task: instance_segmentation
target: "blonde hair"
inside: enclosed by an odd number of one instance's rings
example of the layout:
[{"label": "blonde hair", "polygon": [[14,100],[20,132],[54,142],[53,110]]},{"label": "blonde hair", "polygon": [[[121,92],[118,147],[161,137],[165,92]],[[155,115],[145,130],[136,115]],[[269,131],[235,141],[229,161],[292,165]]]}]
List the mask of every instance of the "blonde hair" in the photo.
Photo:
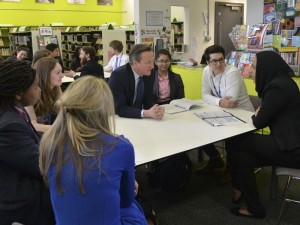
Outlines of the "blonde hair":
[{"label": "blonde hair", "polygon": [[76,168],[78,181],[81,193],[85,193],[82,181],[82,173],[84,165],[84,160],[88,157],[95,159],[93,166],[99,166],[99,161],[104,152],[102,152],[104,141],[97,135],[100,133],[114,135],[115,126],[114,121],[114,107],[112,94],[106,82],[93,76],[85,76],[72,83],[57,101],[55,106],[59,111],[56,119],[51,128],[45,132],[41,140],[40,147],[40,155],[39,162],[41,173],[47,183],[47,174],[52,164],[56,167],[55,176],[57,189],[61,194],[63,191],[61,180],[61,169],[66,161],[71,161]]}]

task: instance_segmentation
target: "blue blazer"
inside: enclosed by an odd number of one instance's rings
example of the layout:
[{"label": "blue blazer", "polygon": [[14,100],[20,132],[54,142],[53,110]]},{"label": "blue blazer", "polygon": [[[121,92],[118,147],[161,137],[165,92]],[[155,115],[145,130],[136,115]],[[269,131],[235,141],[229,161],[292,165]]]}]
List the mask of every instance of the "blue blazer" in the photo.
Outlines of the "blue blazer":
[{"label": "blue blazer", "polygon": [[9,108],[0,113],[0,219],[0,225],[9,224],[16,222],[27,224],[48,225],[53,224],[52,211],[49,191],[44,185],[39,169],[39,144],[40,136],[31,124],[27,123],[14,107],[9,107]]},{"label": "blue blazer", "polygon": [[[133,103],[135,90],[135,78],[130,64],[128,63],[113,71],[109,79],[108,83],[113,95],[116,114],[117,114],[121,117],[134,118],[141,118],[141,111],[142,109],[133,107]],[[144,78],[144,87],[145,85],[144,91],[143,108],[148,109],[152,107],[155,104],[152,93],[152,87],[149,86],[149,82],[146,81],[148,80]]]}]

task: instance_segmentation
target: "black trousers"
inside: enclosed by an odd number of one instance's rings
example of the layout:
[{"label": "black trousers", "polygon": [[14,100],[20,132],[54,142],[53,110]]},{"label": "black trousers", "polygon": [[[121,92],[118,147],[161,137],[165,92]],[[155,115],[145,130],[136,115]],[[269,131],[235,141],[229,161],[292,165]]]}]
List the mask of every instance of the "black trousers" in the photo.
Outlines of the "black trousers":
[{"label": "black trousers", "polygon": [[253,133],[248,133],[228,139],[226,143],[227,158],[232,178],[232,184],[234,188],[241,191],[247,204],[248,211],[253,214],[258,214],[265,213],[264,207],[259,198],[254,170],[255,167],[268,166],[280,166],[294,168],[300,168],[300,149],[296,149],[288,152],[283,151],[279,148],[272,135],[264,135]]}]

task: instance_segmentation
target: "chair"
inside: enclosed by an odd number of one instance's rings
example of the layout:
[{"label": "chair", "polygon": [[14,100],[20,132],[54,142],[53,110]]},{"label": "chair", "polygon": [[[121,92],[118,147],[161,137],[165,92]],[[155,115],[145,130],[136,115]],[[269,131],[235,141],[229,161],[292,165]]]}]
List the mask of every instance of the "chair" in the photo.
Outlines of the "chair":
[{"label": "chair", "polygon": [[280,176],[283,175],[288,176],[288,177],[285,189],[283,195],[283,201],[279,215],[277,221],[276,225],[278,225],[279,224],[285,208],[287,202],[299,203],[300,205],[300,200],[297,200],[288,198],[288,192],[292,182],[295,179],[300,180],[300,169],[295,169],[283,167],[277,167],[276,166],[275,171],[276,176]]}]

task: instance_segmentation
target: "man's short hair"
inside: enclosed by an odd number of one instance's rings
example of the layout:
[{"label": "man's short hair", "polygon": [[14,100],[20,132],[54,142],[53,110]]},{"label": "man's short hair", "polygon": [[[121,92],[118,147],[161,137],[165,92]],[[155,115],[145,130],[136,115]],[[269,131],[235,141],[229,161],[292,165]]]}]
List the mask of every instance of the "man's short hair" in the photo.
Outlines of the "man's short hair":
[{"label": "man's short hair", "polygon": [[116,50],[121,53],[122,51],[123,53],[123,43],[121,41],[117,40],[114,40],[109,43],[109,47],[110,47],[115,50]]},{"label": "man's short hair", "polygon": [[90,46],[85,46],[80,49],[84,52],[86,53],[84,54],[89,54],[90,60],[94,60],[96,55],[96,51],[94,47]]},{"label": "man's short hair", "polygon": [[204,58],[205,56],[206,61],[210,61],[210,54],[218,53],[222,53],[225,58],[225,51],[223,47],[218,45],[213,45],[205,49],[204,54]]},{"label": "man's short hair", "polygon": [[57,44],[53,43],[48,43],[50,44],[46,45],[46,49],[52,52],[56,49],[60,48],[59,47]]},{"label": "man's short hair", "polygon": [[138,44],[136,45],[132,48],[132,49],[129,54],[129,63],[132,64],[134,60],[140,62],[141,58],[141,54],[144,52],[146,52],[151,51],[152,53],[152,48],[149,46],[142,44]]}]

